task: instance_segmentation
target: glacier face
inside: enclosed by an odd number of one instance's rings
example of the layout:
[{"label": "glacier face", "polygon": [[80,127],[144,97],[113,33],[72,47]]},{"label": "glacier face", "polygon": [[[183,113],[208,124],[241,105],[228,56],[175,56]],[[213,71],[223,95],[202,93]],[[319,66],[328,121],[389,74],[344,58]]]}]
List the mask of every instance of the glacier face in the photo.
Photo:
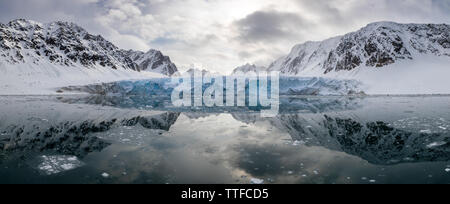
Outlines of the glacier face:
[{"label": "glacier face", "polygon": [[384,67],[402,60],[415,60],[422,55],[430,55],[450,57],[450,25],[442,24],[402,24],[391,22],[376,22],[368,25],[360,30],[341,36],[333,38],[320,42],[308,42],[295,46],[289,55],[281,58],[273,63],[269,67],[269,71],[279,71],[288,75],[299,75],[310,72],[319,75],[323,75],[333,72],[348,71],[364,67]]},{"label": "glacier face", "polygon": [[[60,88],[57,92],[64,93],[77,92],[101,95],[130,96],[152,96],[169,97],[176,86],[177,87],[180,83],[180,78],[154,78],[156,79],[129,81],[124,81],[108,83],[95,84],[83,86],[69,86]],[[279,90],[280,95],[311,95],[332,96],[355,95],[364,94],[364,85],[358,81],[354,80],[348,80],[332,79],[317,77],[281,77]],[[212,84],[203,84],[203,91],[211,85]],[[248,94],[249,89],[247,80],[246,87],[246,93]],[[269,89],[271,88],[269,83]]]},{"label": "glacier face", "polygon": [[63,22],[56,22],[45,24],[27,20],[20,19],[12,21],[7,24],[0,24],[0,58],[8,64],[29,64],[42,65],[43,61],[58,65],[72,67],[80,66],[87,68],[95,68],[98,66],[110,68],[115,70],[120,69],[127,69],[135,71],[146,71],[160,73],[164,75],[170,76],[177,72],[177,67],[171,62],[169,57],[165,56],[159,51],[155,50],[151,50],[145,53],[138,51],[120,49],[99,35],[93,35],[89,33],[81,27],[73,23]]}]

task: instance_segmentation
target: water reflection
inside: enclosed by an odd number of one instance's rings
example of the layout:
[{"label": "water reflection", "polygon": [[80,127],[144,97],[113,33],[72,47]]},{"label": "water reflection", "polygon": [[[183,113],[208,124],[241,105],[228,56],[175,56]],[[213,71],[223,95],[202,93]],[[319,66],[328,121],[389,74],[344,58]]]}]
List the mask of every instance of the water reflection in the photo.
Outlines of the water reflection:
[{"label": "water reflection", "polygon": [[275,118],[262,118],[257,111],[243,108],[219,109],[175,109],[166,99],[148,101],[142,98],[125,98],[89,96],[66,96],[62,97],[0,97],[0,182],[72,183],[250,183],[252,179],[260,179],[268,183],[450,183],[449,165],[450,155],[450,110],[447,97],[375,97],[371,98],[307,97],[282,98],[281,113]]},{"label": "water reflection", "polygon": [[[213,113],[236,112],[258,112],[265,107],[174,107],[171,102],[170,98],[162,96],[144,96],[140,95],[132,96],[116,96],[94,95],[87,95],[85,96],[70,96],[58,97],[57,99],[63,103],[76,104],[89,104],[115,107],[122,108],[129,108],[145,110],[155,110],[179,112],[204,112]],[[296,113],[300,112],[309,113],[318,113],[356,109],[362,106],[361,101],[364,99],[360,97],[346,97],[336,96],[323,97],[288,96],[281,96],[280,101],[280,113],[287,113],[292,112]]]}]

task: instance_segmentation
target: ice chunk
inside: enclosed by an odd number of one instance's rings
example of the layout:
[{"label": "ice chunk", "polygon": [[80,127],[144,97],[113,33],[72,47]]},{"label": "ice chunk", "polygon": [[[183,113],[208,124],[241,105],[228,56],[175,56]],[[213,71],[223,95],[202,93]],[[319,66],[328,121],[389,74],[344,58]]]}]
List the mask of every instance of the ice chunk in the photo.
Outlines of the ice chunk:
[{"label": "ice chunk", "polygon": [[263,184],[264,182],[264,180],[262,179],[255,178],[251,178],[250,181],[251,184]]},{"label": "ice chunk", "polygon": [[428,145],[427,144],[427,148],[433,148],[441,146],[446,144],[446,142],[442,141],[440,142],[434,142]]},{"label": "ice chunk", "polygon": [[295,146],[303,145],[306,143],[303,141],[299,141],[297,140],[293,142],[292,145]]},{"label": "ice chunk", "polygon": [[49,156],[43,155],[45,156],[41,156],[41,158],[42,162],[39,164],[37,168],[41,171],[47,175],[57,174],[62,172],[71,170],[75,169],[84,165],[84,163],[78,160],[78,158],[74,156],[58,155],[53,156]]}]

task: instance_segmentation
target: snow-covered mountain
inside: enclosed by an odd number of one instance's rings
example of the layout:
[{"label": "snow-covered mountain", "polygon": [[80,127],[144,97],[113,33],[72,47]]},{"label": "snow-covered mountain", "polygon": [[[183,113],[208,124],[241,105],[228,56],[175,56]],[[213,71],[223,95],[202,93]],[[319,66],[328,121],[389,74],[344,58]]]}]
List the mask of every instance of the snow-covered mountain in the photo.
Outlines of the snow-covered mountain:
[{"label": "snow-covered mountain", "polygon": [[202,73],[202,75],[208,74],[213,75],[220,75],[219,73],[215,73],[205,69],[191,68],[184,73],[186,73],[190,74],[192,77],[195,72],[197,74]]},{"label": "snow-covered mountain", "polygon": [[23,92],[27,88],[37,87],[48,88],[62,84],[81,84],[128,79],[137,79],[161,76],[170,76],[178,71],[176,66],[171,61],[169,57],[163,55],[160,51],[152,50],[145,52],[120,49],[99,35],[93,35],[74,23],[62,22],[55,22],[44,24],[27,20],[20,19],[12,21],[7,24],[0,24],[0,71],[3,72],[0,87],[10,91],[5,93]]},{"label": "snow-covered mountain", "polygon": [[261,71],[266,71],[267,68],[254,65],[255,64],[245,64],[245,65],[238,67],[233,70],[232,75],[235,75],[240,73],[244,73],[244,74],[249,72],[253,72],[257,73]]},{"label": "snow-covered mountain", "polygon": [[446,78],[450,73],[448,66],[450,62],[450,25],[442,24],[402,24],[391,22],[377,22],[369,25],[355,32],[318,42],[307,42],[295,46],[288,55],[279,59],[271,64],[267,70],[272,71],[279,71],[286,75],[340,77],[358,79],[372,87],[372,93],[411,94],[436,93],[450,93],[449,85]]},{"label": "snow-covered mountain", "polygon": [[[70,66],[74,66],[80,64],[88,68],[98,65],[115,69],[123,68],[138,71],[148,71],[155,72],[170,76],[177,71],[176,66],[171,62],[169,57],[165,56],[159,51],[155,50],[151,50],[145,53],[138,51],[120,49],[99,35],[93,35],[89,33],[81,27],[73,23],[63,22],[56,22],[45,24],[20,19],[12,21],[5,25],[0,24],[0,51],[2,59],[10,64],[25,63],[30,63],[41,64],[38,62],[47,60],[55,64]],[[27,61],[32,59],[32,62]]]},{"label": "snow-covered mountain", "polygon": [[442,24],[402,24],[391,22],[377,22],[369,25],[355,32],[347,34],[343,36],[333,38],[320,42],[308,42],[295,46],[289,55],[278,60],[269,66],[269,70],[277,70],[283,73],[296,75],[308,70],[315,69],[319,72],[326,74],[332,72],[347,70],[352,70],[359,68],[363,65],[369,67],[383,67],[395,63],[400,60],[414,60],[418,55],[427,54],[450,57],[450,25]]}]

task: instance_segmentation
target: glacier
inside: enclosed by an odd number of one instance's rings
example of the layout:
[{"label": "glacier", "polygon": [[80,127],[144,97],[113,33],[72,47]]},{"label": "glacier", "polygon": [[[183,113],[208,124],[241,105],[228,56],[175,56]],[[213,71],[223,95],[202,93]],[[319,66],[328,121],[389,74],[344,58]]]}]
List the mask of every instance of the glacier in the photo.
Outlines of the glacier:
[{"label": "glacier", "polygon": [[[71,86],[63,87],[57,90],[58,93],[82,93],[115,96],[150,96],[169,97],[176,86],[180,85],[180,78],[152,78],[154,79],[138,80],[130,80],[108,83],[103,83],[80,86]],[[315,77],[280,77],[280,95],[292,95],[327,96],[336,96],[359,95],[364,95],[364,85],[360,82],[356,80],[344,80]],[[246,83],[246,94],[248,95],[249,90],[248,81]],[[212,84],[203,84],[203,91]],[[269,81],[269,90],[270,88],[270,79]]]}]

